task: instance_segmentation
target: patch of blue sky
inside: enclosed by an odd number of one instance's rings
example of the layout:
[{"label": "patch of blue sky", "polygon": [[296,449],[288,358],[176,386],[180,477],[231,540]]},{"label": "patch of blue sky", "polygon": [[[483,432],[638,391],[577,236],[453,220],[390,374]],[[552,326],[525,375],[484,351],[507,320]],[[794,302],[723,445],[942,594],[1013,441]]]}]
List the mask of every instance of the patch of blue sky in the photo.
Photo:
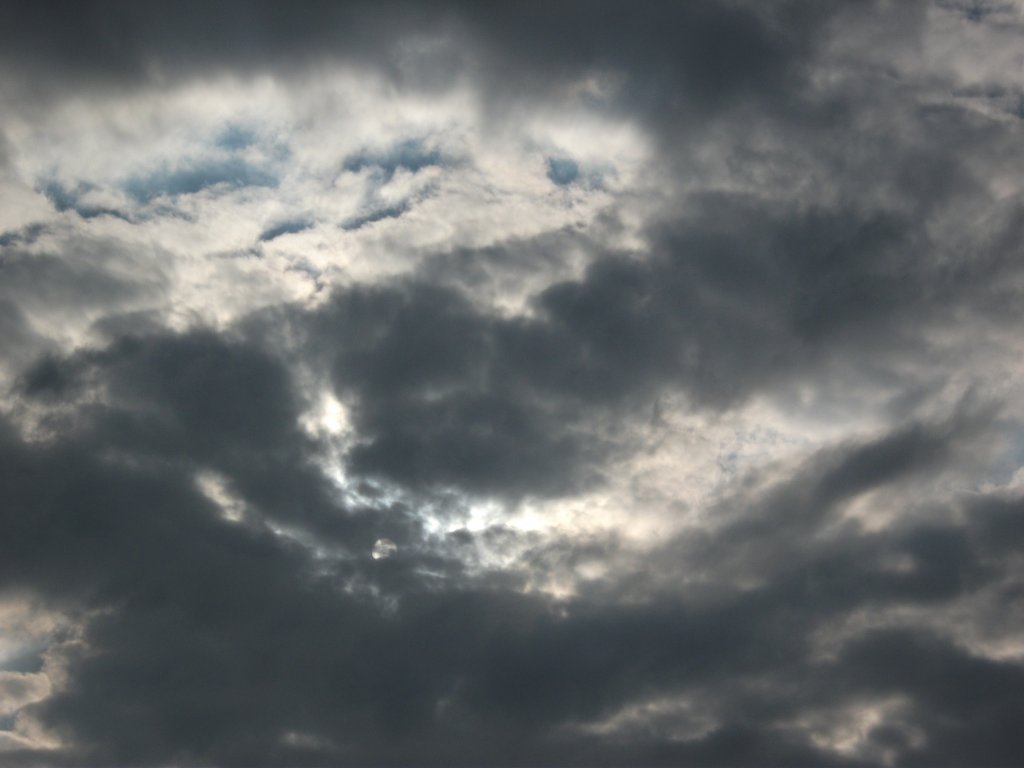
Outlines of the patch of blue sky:
[{"label": "patch of blue sky", "polygon": [[353,172],[369,170],[381,177],[385,182],[391,179],[400,168],[414,173],[428,167],[440,167],[444,165],[445,158],[439,149],[430,147],[421,139],[407,139],[381,151],[364,150],[349,156],[344,161],[342,167],[344,171]]},{"label": "patch of blue sky", "polygon": [[40,191],[51,203],[58,212],[73,211],[85,220],[102,216],[111,216],[125,220],[130,220],[129,216],[122,211],[110,207],[91,204],[82,199],[89,193],[97,188],[93,184],[79,183],[73,188],[69,188],[57,181],[51,180],[42,186]]},{"label": "patch of blue sky", "polygon": [[264,230],[258,237],[258,242],[268,242],[284,235],[300,233],[314,227],[314,222],[309,219],[295,219],[278,223],[271,226]]},{"label": "patch of blue sky", "polygon": [[601,187],[608,169],[600,168],[595,166],[583,164],[572,158],[563,156],[550,156],[546,158],[547,178],[554,184],[561,187],[576,185],[594,189]]},{"label": "patch of blue sky", "polygon": [[386,202],[372,192],[368,194],[363,206],[363,213],[349,218],[340,224],[341,228],[347,231],[352,231],[382,220],[392,218],[398,218],[410,210],[413,206],[435,194],[439,188],[435,180],[423,185],[412,194],[396,202]]},{"label": "patch of blue sky", "polygon": [[348,219],[341,224],[342,229],[348,231],[354,231],[368,225],[385,219],[394,218],[398,218],[408,211],[412,205],[408,199],[395,204],[370,210],[366,213]]},{"label": "patch of blue sky", "polygon": [[46,647],[37,643],[27,647],[20,648],[15,654],[4,659],[0,665],[1,671],[27,674],[33,674],[42,671],[45,661],[45,655]]},{"label": "patch of blue sky", "polygon": [[561,186],[567,186],[579,179],[580,173],[579,166],[577,162],[569,158],[548,157],[547,160],[547,177],[555,184]]},{"label": "patch of blue sky", "polygon": [[264,167],[258,166],[239,157],[230,157],[202,161],[180,168],[171,169],[166,167],[147,174],[130,177],[124,184],[124,191],[139,203],[147,203],[159,197],[175,197],[192,194],[219,187],[231,190],[247,187],[275,188],[279,182],[278,176]]},{"label": "patch of blue sky", "polygon": [[46,231],[45,225],[38,223],[33,223],[16,230],[10,230],[0,233],[0,246],[8,246],[34,243],[38,238],[42,234]]},{"label": "patch of blue sky", "polygon": [[256,144],[258,138],[256,132],[251,128],[235,123],[228,123],[215,140],[215,146],[231,151],[237,151],[246,149]]},{"label": "patch of blue sky", "polygon": [[288,143],[273,135],[269,135],[257,126],[234,122],[226,122],[214,139],[212,147],[216,150],[249,158],[260,157],[273,161],[283,161],[291,156],[291,148]]}]

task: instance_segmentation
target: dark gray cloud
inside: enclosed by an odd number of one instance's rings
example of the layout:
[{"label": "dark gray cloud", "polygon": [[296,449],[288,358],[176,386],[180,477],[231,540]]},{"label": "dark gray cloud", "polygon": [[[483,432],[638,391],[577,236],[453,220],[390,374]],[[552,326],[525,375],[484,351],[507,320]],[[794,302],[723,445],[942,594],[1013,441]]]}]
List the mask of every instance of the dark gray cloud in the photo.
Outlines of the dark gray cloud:
[{"label": "dark gray cloud", "polygon": [[88,237],[74,238],[59,237],[40,247],[36,242],[48,233],[45,227],[29,225],[7,243],[0,243],[0,303],[7,308],[4,312],[8,350],[0,362],[0,366],[8,373],[20,371],[36,355],[51,348],[61,326],[70,327],[81,333],[87,333],[90,318],[116,313],[137,301],[161,297],[168,283],[161,268],[150,265],[142,266],[143,259],[129,253],[116,241]]},{"label": "dark gray cloud", "polygon": [[649,254],[598,254],[581,279],[555,283],[534,297],[533,317],[497,318],[478,308],[460,290],[420,281],[340,292],[308,321],[312,343],[329,363],[336,390],[353,405],[361,439],[348,455],[354,467],[417,487],[446,484],[486,493],[537,494],[571,492],[600,481],[599,463],[614,451],[600,427],[627,413],[645,411],[661,391],[683,391],[697,405],[720,410],[738,405],[754,394],[783,390],[802,377],[839,377],[835,387],[891,385],[891,360],[915,360],[919,372],[902,383],[906,388],[929,381],[936,351],[920,347],[920,323],[942,329],[953,311],[970,313],[979,321],[992,310],[991,298],[1012,269],[999,253],[935,255],[945,246],[931,241],[915,221],[883,212],[860,214],[845,210],[794,210],[730,195],[689,200],[693,214],[654,229]]},{"label": "dark gray cloud", "polygon": [[437,19],[437,13],[410,4],[396,3],[391,25],[384,12],[364,3],[314,3],[300,13],[286,13],[273,4],[219,3],[213,6],[195,3],[175,9],[146,8],[116,0],[69,5],[58,3],[40,6],[17,2],[4,7],[4,48],[11,73],[44,96],[58,94],[71,87],[137,88],[219,70],[249,72],[316,63],[329,52],[358,60],[379,58],[379,48],[424,22]]},{"label": "dark gray cloud", "polygon": [[[719,2],[676,4],[543,3],[509,6],[338,3],[151,6],[134,3],[6,4],[0,12],[1,100],[30,114],[123,92],[154,101],[180,83],[246,84],[267,75],[304,104],[302,85],[342,66],[434,111],[462,85],[482,127],[477,150],[449,150],[442,131],[408,130],[390,113],[321,168],[315,151],[246,116],[217,116],[203,153],[114,168],[107,182],[146,215],[109,206],[87,157],[67,173],[23,153],[25,130],[6,130],[0,194],[21,202],[0,237],[0,608],[63,620],[0,658],[0,693],[22,703],[0,718],[2,762],[16,766],[542,765],[1012,765],[1021,751],[1021,645],[1024,425],[1018,377],[1021,285],[1020,122],[1008,110],[1012,88],[958,58],[972,36],[1013,28],[1003,4]],[[245,242],[272,242],[225,280],[197,230],[174,230],[155,201],[259,187]],[[585,145],[592,115],[629,124],[648,154],[631,177],[615,162],[515,130],[554,113],[561,131]],[[413,205],[444,219],[440,196],[450,186],[467,209],[473,236],[404,238]],[[308,302],[283,289],[243,302],[249,268],[286,280],[290,270],[345,274]],[[527,187],[567,218],[512,230],[474,196],[518,206]],[[341,240],[316,241],[305,261],[279,263],[274,252],[324,220]],[[505,145],[520,147],[536,169],[508,169],[508,187],[483,188]],[[696,504],[688,490],[701,449],[714,457],[721,475]],[[356,188],[357,213],[332,208],[338,184]],[[758,462],[737,456],[745,441],[763,441]],[[336,398],[341,416],[308,426]],[[228,212],[190,223],[235,226]],[[574,199],[604,194],[595,214]],[[729,448],[706,448],[731,429]],[[372,249],[371,269],[351,254]]]},{"label": "dark gray cloud", "polygon": [[[488,76],[511,78],[514,89],[544,89],[595,67],[623,68],[638,75],[631,101],[638,105],[665,104],[682,91],[705,106],[781,86],[812,44],[814,31],[839,7],[832,4],[789,3],[767,10],[753,4],[701,2],[670,9],[644,9],[639,14],[620,3],[532,3],[522,9],[481,9],[469,2],[426,6],[410,2],[368,3],[309,3],[299,12],[285,12],[272,3],[189,3],[172,11],[113,0],[65,6],[14,3],[6,7],[4,49],[15,74],[37,87],[60,89],[72,84],[136,86],[223,69],[250,72],[315,64],[325,58],[339,57],[384,67],[389,73],[421,85],[431,80],[428,73],[403,72],[397,61],[397,44],[407,36],[457,33],[468,43],[470,55],[487,57]],[[465,60],[442,58],[440,62],[424,61],[449,71]],[[640,79],[653,74],[657,79],[642,86]]]},{"label": "dark gray cloud", "polygon": [[[873,726],[867,741],[909,763],[959,764],[977,758],[998,765],[1015,755],[1016,663],[987,659],[939,634],[955,627],[850,628],[837,656],[821,660],[812,652],[817,632],[864,607],[907,606],[936,609],[994,588],[1007,608],[1016,582],[1020,498],[994,496],[971,501],[963,523],[912,517],[892,531],[828,530],[842,501],[875,489],[904,487],[919,477],[933,482],[978,441],[992,439],[990,418],[967,414],[941,424],[911,425],[871,443],[838,446],[762,493],[736,499],[711,538],[685,535],[633,566],[660,583],[640,601],[621,599],[598,584],[568,602],[519,592],[514,581],[484,586],[449,559],[386,527],[387,509],[373,509],[374,527],[402,543],[397,558],[374,562],[367,547],[321,565],[302,546],[274,534],[259,518],[225,522],[191,480],[197,463],[218,465],[270,519],[288,519],[294,499],[268,498],[218,453],[245,451],[262,455],[264,471],[279,480],[295,469],[282,449],[288,443],[287,396],[266,397],[280,379],[267,360],[221,340],[197,337],[127,343],[77,368],[100,364],[121,395],[111,413],[90,413],[59,442],[29,446],[6,427],[3,445],[6,494],[3,583],[73,610],[108,609],[88,623],[85,648],[66,652],[70,685],[27,711],[74,740],[74,752],[22,756],[27,763],[147,764],[175,760],[224,764],[313,764],[342,759],[366,763],[619,764],[640,758],[645,764],[708,763],[830,764],[838,760],[812,743],[800,719],[896,695],[906,702],[896,718]],[[605,740],[577,729],[634,703],[672,697],[695,700],[714,728],[680,742],[659,740],[649,728],[617,730]],[[180,423],[156,426],[136,412],[134,429],[118,432],[129,413],[157,402]],[[347,522],[341,547],[359,541],[357,512],[337,505],[330,512]],[[69,384],[39,373],[25,387],[36,400]],[[681,566],[704,574],[697,582],[676,581]],[[661,727],[685,728],[688,715],[677,711]],[[157,436],[162,429],[180,430],[184,445]],[[755,588],[739,586],[748,573],[762,580]],[[47,520],[41,528],[22,509]]]},{"label": "dark gray cloud", "polygon": [[[334,542],[334,546],[356,547],[367,552],[378,534],[391,533],[391,539],[405,540],[382,519],[372,524],[368,513],[348,512],[313,461],[318,447],[297,428],[301,402],[282,364],[259,349],[206,332],[195,332],[185,336],[123,337],[104,350],[80,353],[68,359],[45,358],[22,375],[18,385],[31,402],[43,408],[41,425],[60,434],[83,434],[101,442],[110,461],[160,465],[166,462],[180,464],[183,472],[207,469],[223,473],[237,493],[261,513],[283,524],[308,529]],[[84,403],[73,415],[51,407],[67,401]],[[87,405],[96,400],[113,403],[107,407]]]}]

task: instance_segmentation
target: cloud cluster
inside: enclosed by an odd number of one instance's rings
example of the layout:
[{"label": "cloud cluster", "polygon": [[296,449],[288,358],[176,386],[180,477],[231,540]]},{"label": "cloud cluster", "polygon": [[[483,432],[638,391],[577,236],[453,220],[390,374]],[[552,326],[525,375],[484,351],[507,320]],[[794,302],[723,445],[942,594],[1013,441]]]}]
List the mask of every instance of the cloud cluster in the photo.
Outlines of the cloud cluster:
[{"label": "cloud cluster", "polygon": [[0,17],[0,246],[0,756],[9,765],[1008,765],[1021,753],[1024,399],[1020,384],[1021,84],[993,61],[1012,62],[1024,11],[1018,3],[775,3],[705,0],[687,4],[543,3],[494,8],[468,3],[187,4],[173,9],[119,2],[5,5]]}]

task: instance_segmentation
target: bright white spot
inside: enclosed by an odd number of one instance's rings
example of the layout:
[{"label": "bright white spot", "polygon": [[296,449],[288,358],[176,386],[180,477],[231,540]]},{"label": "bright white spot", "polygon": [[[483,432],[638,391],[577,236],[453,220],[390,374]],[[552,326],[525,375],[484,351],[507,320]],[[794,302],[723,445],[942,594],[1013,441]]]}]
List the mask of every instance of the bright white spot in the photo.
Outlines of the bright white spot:
[{"label": "bright white spot", "polygon": [[243,519],[245,512],[244,502],[230,491],[227,479],[218,473],[212,471],[204,470],[196,474],[196,483],[200,491],[211,501],[218,506],[222,516],[226,520],[232,522],[238,522]]},{"label": "bright white spot", "polygon": [[307,433],[315,437],[319,436],[340,437],[345,435],[351,430],[347,410],[343,404],[329,391],[322,391],[315,406],[300,419],[300,425]]},{"label": "bright white spot", "polygon": [[397,552],[397,545],[392,541],[385,538],[376,540],[371,554],[374,560],[386,559],[393,555]]}]

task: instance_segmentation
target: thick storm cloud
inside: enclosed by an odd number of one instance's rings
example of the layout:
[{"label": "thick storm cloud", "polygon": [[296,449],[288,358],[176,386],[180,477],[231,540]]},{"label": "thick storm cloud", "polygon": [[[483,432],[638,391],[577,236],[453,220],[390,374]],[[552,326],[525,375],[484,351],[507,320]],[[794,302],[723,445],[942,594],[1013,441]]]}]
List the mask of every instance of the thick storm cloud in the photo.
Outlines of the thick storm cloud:
[{"label": "thick storm cloud", "polygon": [[7,3],[0,11],[0,738],[0,764],[15,766],[1006,766],[1020,759],[1024,710],[1024,394],[1021,369],[1024,87],[1018,72],[1024,8],[1019,2],[842,3],[702,0],[684,3],[183,3]]}]

